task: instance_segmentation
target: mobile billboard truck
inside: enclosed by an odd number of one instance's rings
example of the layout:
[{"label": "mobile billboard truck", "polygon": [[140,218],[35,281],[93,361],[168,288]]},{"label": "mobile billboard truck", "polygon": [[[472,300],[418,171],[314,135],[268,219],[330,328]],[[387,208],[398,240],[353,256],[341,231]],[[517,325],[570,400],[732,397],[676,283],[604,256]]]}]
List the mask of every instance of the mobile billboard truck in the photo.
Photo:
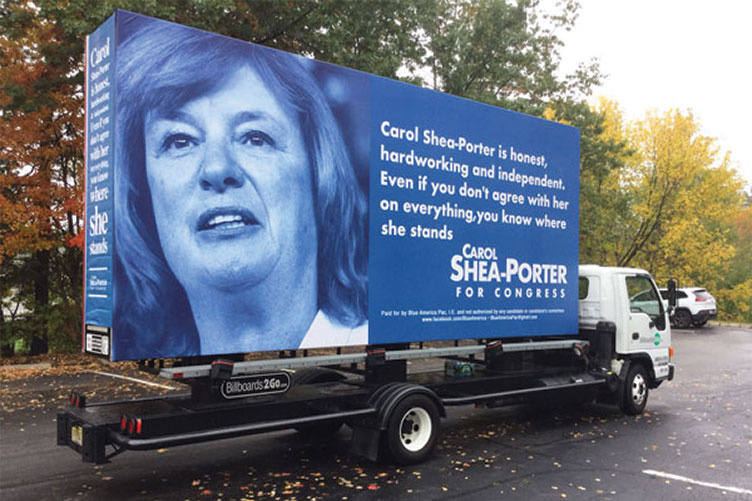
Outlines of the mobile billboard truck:
[{"label": "mobile billboard truck", "polygon": [[[540,399],[610,399],[631,414],[644,410],[649,390],[672,378],[670,327],[653,279],[645,270],[578,265],[579,131],[575,128],[125,11],[118,11],[86,39],[86,231],[84,351],[115,360],[139,360],[141,368],[190,386],[190,394],[115,402],[87,402],[85,395],[71,394],[71,405],[58,414],[58,444],[74,448],[87,461],[99,463],[124,450],[145,450],[288,428],[331,433],[347,422],[353,429],[352,450],[373,459],[383,455],[403,464],[424,460],[435,444],[446,406],[472,404],[492,407]],[[432,374],[408,374],[408,359],[445,358],[445,370]],[[281,356],[243,361],[242,353],[269,352]]]}]

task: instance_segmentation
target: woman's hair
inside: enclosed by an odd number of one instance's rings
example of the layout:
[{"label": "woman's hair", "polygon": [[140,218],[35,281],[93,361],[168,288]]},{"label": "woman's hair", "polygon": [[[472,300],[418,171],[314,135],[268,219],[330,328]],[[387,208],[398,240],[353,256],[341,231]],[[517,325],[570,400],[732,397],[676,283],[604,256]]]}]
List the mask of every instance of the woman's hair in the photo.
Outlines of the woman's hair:
[{"label": "woman's hair", "polygon": [[118,349],[133,350],[129,353],[118,353],[119,358],[151,358],[197,354],[199,350],[197,334],[186,295],[169,268],[159,242],[145,170],[144,121],[148,111],[172,110],[223,85],[228,77],[244,65],[252,67],[283,106],[297,114],[312,172],[314,207],[318,238],[318,307],[341,325],[353,327],[365,322],[367,315],[367,228],[365,199],[356,179],[340,130],[318,85],[297,56],[193,29],[140,16],[132,16],[120,25],[122,40],[118,48],[117,124],[119,140],[116,151],[118,170],[115,180],[115,215],[117,222],[116,244],[115,319],[119,339]]}]

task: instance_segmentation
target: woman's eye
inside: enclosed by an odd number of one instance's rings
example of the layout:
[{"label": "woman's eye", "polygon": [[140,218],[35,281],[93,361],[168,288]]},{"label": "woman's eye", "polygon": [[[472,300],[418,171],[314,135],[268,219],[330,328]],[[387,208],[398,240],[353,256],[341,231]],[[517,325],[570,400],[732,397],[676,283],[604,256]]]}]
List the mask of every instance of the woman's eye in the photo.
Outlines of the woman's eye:
[{"label": "woman's eye", "polygon": [[187,134],[179,133],[174,134],[170,134],[164,141],[162,146],[162,150],[165,151],[173,150],[177,151],[184,150],[188,148],[197,144],[196,139],[191,136]]},{"label": "woman's eye", "polygon": [[270,136],[265,133],[260,131],[254,130],[255,131],[250,131],[242,135],[241,140],[242,145],[254,146],[274,146],[274,140]]}]

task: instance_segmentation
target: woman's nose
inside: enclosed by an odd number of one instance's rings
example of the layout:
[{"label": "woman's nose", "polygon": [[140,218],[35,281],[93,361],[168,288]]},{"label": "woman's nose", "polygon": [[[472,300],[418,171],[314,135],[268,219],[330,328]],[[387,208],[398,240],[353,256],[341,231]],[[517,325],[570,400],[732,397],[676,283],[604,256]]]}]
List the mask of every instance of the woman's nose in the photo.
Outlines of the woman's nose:
[{"label": "woman's nose", "polygon": [[230,188],[243,186],[244,178],[243,171],[233,158],[228,145],[220,144],[208,144],[201,167],[199,182],[202,189],[215,191],[221,193]]}]

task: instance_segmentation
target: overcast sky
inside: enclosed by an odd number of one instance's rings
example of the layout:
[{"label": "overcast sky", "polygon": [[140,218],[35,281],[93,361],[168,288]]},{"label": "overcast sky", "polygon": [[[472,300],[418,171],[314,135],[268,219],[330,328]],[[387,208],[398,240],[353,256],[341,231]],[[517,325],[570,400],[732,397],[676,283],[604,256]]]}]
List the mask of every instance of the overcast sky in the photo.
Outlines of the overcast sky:
[{"label": "overcast sky", "polygon": [[608,76],[595,93],[617,100],[628,119],[641,118],[648,109],[663,111],[673,108],[692,111],[700,124],[704,135],[715,137],[723,150],[731,152],[732,163],[743,177],[748,187],[752,186],[752,105],[748,93],[752,91],[752,2],[744,0],[721,0],[707,1],[685,0],[581,0],[580,16],[572,32],[561,34],[565,44],[563,55],[563,68],[574,68],[577,62],[599,57],[602,71]]}]

